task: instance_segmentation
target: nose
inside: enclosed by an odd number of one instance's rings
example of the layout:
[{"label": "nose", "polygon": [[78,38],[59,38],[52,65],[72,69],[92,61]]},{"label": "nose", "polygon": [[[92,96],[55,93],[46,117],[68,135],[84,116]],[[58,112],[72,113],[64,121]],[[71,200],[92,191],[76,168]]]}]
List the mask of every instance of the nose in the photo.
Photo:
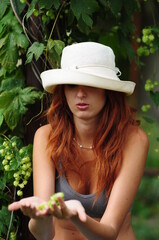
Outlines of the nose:
[{"label": "nose", "polygon": [[77,91],[77,97],[82,98],[86,97],[87,93],[86,95],[86,87],[81,85],[79,85]]}]

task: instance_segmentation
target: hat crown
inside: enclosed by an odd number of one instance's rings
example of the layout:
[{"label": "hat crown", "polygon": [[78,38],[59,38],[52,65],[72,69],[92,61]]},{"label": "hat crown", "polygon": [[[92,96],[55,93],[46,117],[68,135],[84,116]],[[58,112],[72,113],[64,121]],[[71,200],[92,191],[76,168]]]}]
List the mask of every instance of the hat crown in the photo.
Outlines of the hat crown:
[{"label": "hat crown", "polygon": [[75,67],[86,66],[101,66],[109,68],[115,71],[115,56],[111,48],[107,46],[103,45],[99,43],[89,42],[85,42],[83,43],[77,43],[70,46],[65,47],[63,51],[61,62],[61,68],[64,69]]}]

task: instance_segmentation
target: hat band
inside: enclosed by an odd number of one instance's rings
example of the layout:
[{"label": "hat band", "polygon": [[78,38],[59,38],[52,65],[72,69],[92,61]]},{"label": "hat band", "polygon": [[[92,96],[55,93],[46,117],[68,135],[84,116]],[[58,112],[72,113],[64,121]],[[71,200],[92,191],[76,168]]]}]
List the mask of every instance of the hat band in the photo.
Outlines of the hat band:
[{"label": "hat band", "polygon": [[68,69],[72,70],[84,68],[99,67],[109,69],[113,71],[118,75],[116,76],[120,76],[121,74],[121,70],[120,72],[119,68],[115,67],[114,69],[104,65],[84,65],[76,66],[78,65],[73,65],[70,67],[65,67],[62,69]]}]

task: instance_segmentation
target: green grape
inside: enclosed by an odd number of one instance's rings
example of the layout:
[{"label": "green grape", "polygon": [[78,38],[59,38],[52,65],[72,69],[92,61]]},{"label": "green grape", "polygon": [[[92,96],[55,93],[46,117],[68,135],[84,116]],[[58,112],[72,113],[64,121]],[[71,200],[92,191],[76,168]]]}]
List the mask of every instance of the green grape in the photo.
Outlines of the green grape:
[{"label": "green grape", "polygon": [[26,173],[23,169],[21,172],[22,175],[25,175]]},{"label": "green grape", "polygon": [[23,196],[23,193],[20,189],[19,191],[18,189],[17,194],[19,197]]},{"label": "green grape", "polygon": [[5,165],[4,167],[5,171],[9,171],[10,168],[9,165]]},{"label": "green grape", "polygon": [[12,142],[12,147],[15,147],[16,146],[16,142]]},{"label": "green grape", "polygon": [[141,109],[143,112],[147,112],[151,107],[150,104],[146,104],[148,105],[143,105],[141,108]]},{"label": "green grape", "polygon": [[12,155],[10,155],[6,156],[6,158],[7,160],[11,160],[12,159]]},{"label": "green grape", "polygon": [[3,149],[0,150],[0,155],[3,156],[5,155],[5,150]]},{"label": "green grape", "polygon": [[13,174],[14,179],[15,178],[18,178],[19,176],[19,172],[17,172]]},{"label": "green grape", "polygon": [[10,232],[9,239],[10,240],[16,240],[16,233],[14,232]]},{"label": "green grape", "polygon": [[154,86],[158,86],[159,83],[156,81],[154,81]]},{"label": "green grape", "polygon": [[23,164],[21,168],[23,169],[21,170],[27,170],[27,165],[25,164]]},{"label": "green grape", "polygon": [[147,43],[148,39],[148,37],[149,36],[145,35],[142,37],[142,41],[145,43]]},{"label": "green grape", "polygon": [[34,16],[38,17],[37,16],[39,15],[39,11],[36,9],[34,9],[33,12]]},{"label": "green grape", "polygon": [[15,180],[13,183],[13,184],[16,188],[19,184],[19,181]]},{"label": "green grape", "polygon": [[24,188],[24,184],[22,183],[18,185],[22,190]]},{"label": "green grape", "polygon": [[19,151],[19,153],[21,156],[24,152],[24,149],[22,147]]},{"label": "green grape", "polygon": [[151,33],[148,37],[150,41],[153,41],[154,39],[154,35]]},{"label": "green grape", "polygon": [[26,180],[24,180],[23,183],[25,185],[29,182]]},{"label": "green grape", "polygon": [[46,15],[42,15],[42,21],[45,23],[47,20],[47,16]]},{"label": "green grape", "polygon": [[52,209],[52,204],[53,200],[56,204],[56,205],[60,205],[59,204],[57,197],[62,197],[60,198],[64,199],[64,193],[63,192],[60,192],[56,193],[52,195],[47,203],[44,203],[38,206],[38,210],[44,210],[46,206],[50,206],[48,207]]},{"label": "green grape", "polygon": [[23,4],[26,3],[26,0],[21,0],[19,1]]},{"label": "green grape", "polygon": [[2,162],[3,165],[7,165],[8,163],[8,162],[5,158]]},{"label": "green grape", "polygon": [[9,146],[8,145],[8,144],[5,140],[3,143],[4,148],[5,147]]},{"label": "green grape", "polygon": [[31,167],[31,163],[30,162],[26,164],[28,169],[29,168]]}]

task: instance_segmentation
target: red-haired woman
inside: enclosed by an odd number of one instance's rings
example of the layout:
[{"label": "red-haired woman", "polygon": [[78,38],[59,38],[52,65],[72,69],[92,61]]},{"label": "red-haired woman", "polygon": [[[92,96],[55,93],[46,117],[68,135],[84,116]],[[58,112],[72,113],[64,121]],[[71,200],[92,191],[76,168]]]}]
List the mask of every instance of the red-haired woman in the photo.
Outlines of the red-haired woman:
[{"label": "red-haired woman", "polygon": [[[50,107],[47,113],[48,119],[48,124],[38,129],[35,135],[34,141],[33,158],[33,172],[34,196],[23,199],[10,205],[8,210],[15,210],[20,209],[26,215],[30,217],[29,228],[36,239],[41,240],[48,240],[52,239],[57,240],[83,240],[87,239],[132,240],[136,239],[130,224],[131,216],[131,208],[142,177],[148,150],[148,139],[145,133],[139,128],[139,124],[135,118],[135,111],[127,104],[126,95],[130,95],[134,91],[135,83],[128,81],[121,81],[118,77],[119,70],[115,66],[115,59],[112,49],[99,43],[87,42],[70,45],[64,48],[61,63],[61,69],[52,70],[48,70],[42,73],[42,78],[44,89],[53,94],[53,99]],[[52,201],[52,206],[46,206],[44,210],[39,210],[39,205],[48,201],[51,195],[56,192],[64,192],[65,200],[61,196],[57,197],[59,205]]]}]

